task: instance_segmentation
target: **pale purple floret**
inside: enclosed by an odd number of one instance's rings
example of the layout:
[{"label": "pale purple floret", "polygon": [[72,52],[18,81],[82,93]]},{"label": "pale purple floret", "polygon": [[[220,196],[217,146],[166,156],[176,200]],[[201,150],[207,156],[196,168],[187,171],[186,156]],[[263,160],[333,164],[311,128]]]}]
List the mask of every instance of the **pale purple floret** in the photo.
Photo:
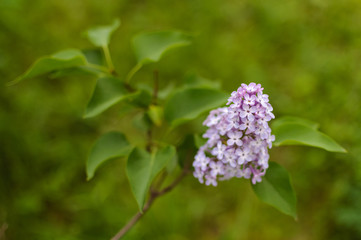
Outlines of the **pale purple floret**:
[{"label": "pale purple floret", "polygon": [[243,143],[241,139],[243,135],[242,131],[229,131],[227,135],[230,138],[227,141],[227,145],[230,146],[234,145],[235,143],[238,146],[242,146]]},{"label": "pale purple floret", "polygon": [[218,162],[211,161],[209,165],[210,167],[210,173],[212,177],[217,177],[215,176],[222,175],[224,172],[224,166],[222,162],[220,161],[216,161]]},{"label": "pale purple floret", "polygon": [[233,148],[228,149],[225,153],[224,158],[222,160],[223,163],[227,165],[227,164],[231,166],[233,168],[235,168],[237,165],[237,155],[235,153],[235,149]]},{"label": "pale purple floret", "polygon": [[214,148],[213,149],[211,153],[215,156],[220,160],[222,160],[226,147],[225,144],[224,146],[220,140],[217,144],[218,145]]},{"label": "pale purple floret", "polygon": [[255,120],[255,116],[254,113],[256,109],[252,107],[251,106],[251,105],[244,104],[242,105],[243,111],[241,111],[239,116],[242,118],[247,118],[250,122],[251,120],[251,122]]},{"label": "pale purple floret", "polygon": [[250,119],[244,118],[243,118],[239,128],[241,130],[247,130],[247,132],[251,132],[255,131],[256,127],[254,122],[249,120]]},{"label": "pale purple floret", "polygon": [[205,171],[207,168],[210,161],[210,158],[209,158],[205,155],[203,151],[199,151],[195,157],[195,161],[193,162],[193,166],[196,167],[198,167],[200,170]]},{"label": "pale purple floret", "polygon": [[255,95],[249,95],[248,93],[244,95],[244,99],[243,104],[246,105],[251,106],[255,105],[256,97]]},{"label": "pale purple floret", "polygon": [[242,148],[238,148],[235,152],[235,153],[237,157],[237,163],[240,165],[242,165],[253,160],[253,157],[249,147],[244,147]]},{"label": "pale purple floret", "polygon": [[217,186],[218,182],[217,184],[217,180],[216,177],[213,177],[209,175],[206,175],[205,177],[206,181],[205,183],[206,185],[210,185]]},{"label": "pale purple floret", "polygon": [[260,84],[250,83],[249,85],[243,84],[235,91],[230,96],[227,103],[228,107],[219,108],[211,111],[209,115],[203,124],[209,128],[202,136],[208,140],[199,150],[193,163],[194,169],[194,176],[203,184],[217,186],[218,181],[228,180],[234,177],[239,178],[251,179],[253,184],[261,181],[266,172],[269,158],[268,149],[272,147],[272,143],[276,138],[272,135],[268,123],[274,116],[272,112],[273,108],[269,102],[269,96],[262,93],[263,89]]}]

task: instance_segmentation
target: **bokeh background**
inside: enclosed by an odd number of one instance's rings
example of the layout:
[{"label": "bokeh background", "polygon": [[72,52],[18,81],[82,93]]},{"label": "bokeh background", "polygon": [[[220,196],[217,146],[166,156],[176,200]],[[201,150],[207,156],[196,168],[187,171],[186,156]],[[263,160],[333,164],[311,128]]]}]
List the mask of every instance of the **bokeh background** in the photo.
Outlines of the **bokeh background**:
[{"label": "bokeh background", "polygon": [[361,64],[361,1],[355,0],[281,0],[190,0],[178,1],[156,0],[86,0],[0,0],[0,130],[0,226],[7,223],[6,239],[72,240],[79,239],[109,239],[138,210],[125,176],[124,159],[110,161],[101,167],[93,180],[86,182],[85,162],[92,144],[102,133],[114,129],[125,129],[130,140],[137,143],[145,136],[124,116],[119,105],[94,119],[83,119],[82,115],[96,80],[90,77],[55,79],[42,78],[26,81],[11,87],[6,87],[5,83],[17,77],[37,58],[67,48],[93,48],[81,33],[91,26],[110,23],[118,16],[122,21],[122,26],[114,35],[110,46],[116,68],[122,77],[136,64],[130,43],[132,35],[151,30],[178,29],[195,34],[196,38],[192,46],[168,54],[158,63],[147,66],[135,75],[135,80],[151,79],[153,70],[158,69],[162,87],[181,81],[188,72],[196,72],[206,78],[220,80],[224,90],[231,92],[243,82],[260,82],[270,97],[276,116],[293,115],[321,123],[321,130],[331,136],[348,150],[348,154],[330,153],[319,149],[304,147],[280,147],[271,150],[271,160],[282,164],[290,172],[298,198],[298,222],[260,202],[250,188],[248,181],[237,179],[221,183],[217,188],[201,186],[194,177],[189,177],[172,192],[158,200],[147,214],[128,235],[125,239],[266,239],[361,239]]}]

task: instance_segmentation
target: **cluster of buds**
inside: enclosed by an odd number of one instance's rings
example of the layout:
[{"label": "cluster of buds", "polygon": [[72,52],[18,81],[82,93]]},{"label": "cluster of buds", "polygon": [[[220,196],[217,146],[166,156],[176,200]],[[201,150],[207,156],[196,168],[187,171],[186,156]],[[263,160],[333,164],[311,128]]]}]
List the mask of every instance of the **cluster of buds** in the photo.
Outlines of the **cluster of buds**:
[{"label": "cluster of buds", "polygon": [[193,164],[195,170],[194,175],[203,184],[217,186],[217,181],[227,180],[233,177],[251,179],[253,184],[261,181],[268,167],[268,162],[269,158],[268,149],[272,147],[272,143],[275,139],[274,135],[271,135],[271,130],[268,124],[269,121],[274,118],[273,109],[269,102],[268,95],[263,93],[263,89],[260,84],[250,83],[249,85],[243,84],[237,90],[233,92],[228,100],[227,107],[219,108],[211,111],[209,115],[203,124],[209,128],[203,136],[207,141],[198,151],[195,157]]}]

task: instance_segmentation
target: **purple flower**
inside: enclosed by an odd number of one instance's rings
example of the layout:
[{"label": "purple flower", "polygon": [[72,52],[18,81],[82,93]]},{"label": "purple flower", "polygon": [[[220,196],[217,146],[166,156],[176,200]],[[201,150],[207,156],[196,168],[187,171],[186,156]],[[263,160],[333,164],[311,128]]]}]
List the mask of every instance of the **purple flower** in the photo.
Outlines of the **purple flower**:
[{"label": "purple flower", "polygon": [[265,171],[261,171],[260,169],[255,169],[252,167],[251,166],[252,175],[253,173],[252,183],[255,184],[258,182],[261,182],[262,180],[262,178],[261,177],[265,175]]},{"label": "purple flower", "polygon": [[256,118],[263,118],[265,115],[265,108],[258,104],[256,105],[251,108],[253,112],[254,113]]},{"label": "purple flower", "polygon": [[223,164],[221,161],[215,162],[211,161],[213,162],[210,162],[210,170],[211,168],[210,172],[211,176],[216,177],[218,175],[220,175],[224,173],[224,169]]},{"label": "purple flower", "polygon": [[233,168],[235,168],[237,165],[237,156],[235,154],[234,148],[231,148],[227,150],[222,161],[224,164],[228,164]]},{"label": "purple flower", "polygon": [[241,107],[243,107],[243,111],[240,112],[240,117],[242,118],[246,118],[246,116],[248,120],[252,122],[255,118],[253,114],[255,111],[256,110],[252,107],[250,107],[250,105],[245,104]]},{"label": "purple flower", "polygon": [[240,131],[229,131],[227,135],[229,138],[226,145],[231,146],[235,144],[239,146],[242,146],[243,143],[241,139],[243,135],[244,134]]},{"label": "purple flower", "polygon": [[258,93],[257,96],[257,100],[263,107],[267,107],[267,103],[269,102],[269,96],[266,94]]},{"label": "purple flower", "polygon": [[194,170],[193,174],[195,178],[199,178],[197,179],[201,182],[199,183],[204,183],[204,178],[203,180],[204,174],[204,172],[196,168],[195,167],[195,172]]},{"label": "purple flower", "polygon": [[217,144],[218,145],[214,148],[213,149],[211,153],[216,156],[218,156],[216,157],[220,160],[222,160],[226,147],[226,146],[222,144],[223,143],[219,141]]},{"label": "purple flower", "polygon": [[193,163],[194,169],[194,176],[203,184],[217,186],[218,182],[236,177],[239,178],[252,179],[253,185],[261,181],[266,172],[269,158],[268,149],[272,147],[272,143],[276,138],[272,135],[268,123],[274,116],[272,112],[273,108],[269,102],[269,98],[267,94],[263,94],[263,89],[260,84],[250,83],[249,85],[243,84],[235,91],[230,96],[227,103],[228,107],[219,108],[211,111],[209,115],[203,124],[209,128],[203,136],[208,139],[205,145],[200,148]]},{"label": "purple flower", "polygon": [[249,148],[248,147],[244,147],[242,148],[238,148],[235,152],[238,158],[237,157],[237,162],[239,165],[243,165],[245,163],[252,161],[253,158]]},{"label": "purple flower", "polygon": [[238,119],[234,119],[234,120],[229,121],[227,127],[228,125],[227,130],[228,131],[229,131],[233,129],[238,129],[239,127],[239,121]]},{"label": "purple flower", "polygon": [[205,176],[206,180],[206,183],[204,184],[209,185],[217,186],[217,181],[216,177],[212,177],[212,176],[207,175]]},{"label": "purple flower", "polygon": [[248,129],[251,132],[255,131],[255,127],[254,122],[250,121],[249,119],[243,118],[242,121],[242,125],[241,123],[239,128],[240,130],[244,130]]},{"label": "purple flower", "polygon": [[239,118],[241,110],[240,108],[230,107],[229,112],[229,114],[227,115],[229,119]]},{"label": "purple flower", "polygon": [[244,95],[244,104],[247,105],[252,106],[254,105],[256,100],[256,96],[254,95],[249,95],[248,93]]},{"label": "purple flower", "polygon": [[197,160],[193,162],[193,166],[196,167],[200,168],[200,170],[204,171],[206,170],[208,165],[210,161],[211,160],[207,157],[206,156],[204,152],[202,151],[200,151],[200,153],[199,151],[195,157],[195,160]]}]

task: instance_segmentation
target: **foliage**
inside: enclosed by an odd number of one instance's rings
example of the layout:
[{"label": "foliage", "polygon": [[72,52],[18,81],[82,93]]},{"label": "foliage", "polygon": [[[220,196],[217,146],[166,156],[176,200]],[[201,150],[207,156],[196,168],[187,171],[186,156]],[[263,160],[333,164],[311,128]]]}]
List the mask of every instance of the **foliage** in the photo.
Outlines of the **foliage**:
[{"label": "foliage", "polygon": [[[115,20],[112,25],[94,28],[87,31],[87,37],[95,46],[102,47],[108,62],[109,76],[98,78],[93,94],[86,110],[85,117],[95,117],[113,105],[133,95],[136,91],[133,86],[115,77],[112,61],[108,52],[109,38],[119,25],[119,20]],[[228,95],[216,88],[206,87],[185,87],[172,93],[164,106],[164,117],[172,128],[198,117],[203,113],[225,104]],[[142,212],[149,189],[154,179],[167,165],[168,161],[175,156],[175,146],[170,145],[165,148],[158,150],[150,145],[148,141],[148,148],[144,149],[136,147],[129,155],[127,163],[127,175],[134,195],[139,207],[139,211]],[[327,135],[317,131],[317,125],[307,120],[289,117],[278,120],[274,129],[277,140],[274,145],[307,145],[322,148],[329,151],[344,152],[346,151]],[[263,200],[283,212],[296,218],[296,198],[286,170],[275,163],[271,163],[265,180],[254,187],[256,194]],[[164,53],[175,47],[185,46],[190,44],[188,37],[179,31],[163,31],[137,35],[133,40],[134,49],[138,60],[137,64],[129,74],[134,74],[134,70],[146,63],[159,61]],[[128,156],[130,146],[122,133],[113,132],[105,134],[95,145],[87,162],[87,171],[88,179],[92,178],[97,167],[104,161],[115,157]],[[75,67],[79,65],[78,59],[82,60],[81,64],[86,64],[85,57],[80,50],[66,50],[55,54],[49,58],[44,58],[33,65],[21,79],[28,78],[47,73],[53,73],[57,71]],[[154,125],[162,127],[160,112],[163,112],[163,106],[146,105],[147,112]],[[158,79],[154,79],[153,101],[157,101]],[[152,131],[152,123],[147,131]],[[95,65],[96,69],[103,66]]]},{"label": "foliage", "polygon": [[275,207],[284,213],[290,215],[295,218],[297,218],[296,201],[296,197],[287,172],[283,167],[274,162],[271,162],[266,174],[265,179],[261,182],[253,186],[253,188],[258,197],[267,203]]},{"label": "foliage", "polygon": [[[186,69],[196,69],[204,75],[224,78],[223,87],[228,93],[242,82],[260,81],[270,92],[277,118],[284,115],[297,115],[321,122],[322,130],[347,145],[350,155],[329,154],[320,150],[301,147],[275,148],[271,153],[271,160],[279,162],[290,170],[299,198],[299,228],[285,218],[260,205],[266,213],[263,219],[251,220],[251,229],[260,228],[263,237],[266,231],[273,233],[262,239],[289,238],[286,234],[300,234],[309,224],[306,219],[315,214],[324,222],[315,223],[315,230],[307,236],[323,236],[329,234],[322,224],[328,224],[331,213],[340,215],[334,223],[342,233],[342,223],[352,229],[356,222],[340,211],[329,213],[324,210],[329,205],[338,208],[338,202],[349,196],[347,190],[336,193],[338,188],[357,178],[357,164],[349,159],[357,159],[358,128],[358,90],[360,85],[355,81],[359,76],[353,66],[348,65],[355,57],[350,51],[358,45],[356,38],[358,31],[346,22],[357,15],[356,3],[330,3],[329,7],[306,2],[299,5],[324,20],[324,25],[312,24],[319,21],[300,11],[294,11],[298,4],[290,3],[283,7],[257,1],[241,6],[211,2],[204,4],[198,20],[187,14],[192,26],[187,26],[181,21],[187,13],[180,9],[190,9],[190,2],[169,9],[179,9],[180,14],[163,13],[159,15],[156,7],[165,3],[157,2],[146,15],[155,24],[163,21],[157,15],[172,21],[159,25],[164,29],[175,26],[194,32],[202,31],[198,37],[186,39],[193,41],[193,46],[172,51],[153,62],[145,62],[139,68],[137,56],[133,61],[128,44],[130,35],[142,29],[159,27],[145,27],[144,20],[131,17],[141,15],[136,6],[132,4],[121,6],[124,17],[122,37],[115,31],[111,47],[117,75],[114,75],[103,49],[91,49],[95,55],[88,54],[90,49],[78,51],[73,60],[53,55],[43,58],[46,67],[34,67],[20,78],[41,78],[33,82],[28,81],[2,90],[3,113],[2,139],[1,192],[7,215],[0,213],[9,224],[8,234],[14,238],[47,239],[51,236],[56,239],[93,238],[107,238],[136,210],[124,181],[124,160],[104,161],[117,156],[117,152],[98,160],[104,165],[98,168],[94,180],[84,184],[83,163],[89,148],[101,134],[115,130],[123,132],[131,145],[144,149],[147,129],[151,126],[158,147],[165,142],[176,147],[179,161],[184,161],[179,151],[186,134],[202,133],[199,122],[204,119],[202,114],[218,104],[223,105],[221,97],[210,107],[169,117],[167,107],[176,93],[191,89],[205,89],[225,94],[216,86],[200,86],[191,81],[189,86],[182,77]],[[188,224],[185,217],[176,212],[182,208],[194,214],[195,220],[189,223],[201,222],[202,238],[212,240],[212,233],[206,222],[219,226],[220,231],[232,226],[227,220],[223,223],[206,219],[220,214],[222,219],[234,219],[233,210],[247,206],[246,198],[237,193],[238,204],[234,199],[235,189],[246,192],[248,185],[236,181],[221,185],[217,190],[217,196],[221,190],[224,197],[216,197],[214,190],[201,188],[190,179],[181,187],[182,193],[176,192],[159,203],[165,210],[153,206],[157,216],[149,216],[142,225],[128,237],[137,238],[160,237],[163,233],[170,237],[171,231],[156,231],[157,221],[165,224],[164,229],[172,229],[180,236],[199,236],[192,226],[184,233],[176,227],[176,223]],[[77,33],[90,23],[78,20],[78,24],[59,25],[55,15],[47,25],[36,24],[39,19],[29,18],[29,24],[37,25],[47,36],[40,36],[24,21],[17,23],[9,12],[1,16],[0,27],[12,41],[0,37],[1,44],[17,46],[12,51],[2,48],[9,60],[1,60],[1,67],[6,83],[12,79],[34,59],[34,55],[46,54],[60,47],[86,46]],[[314,126],[291,120],[273,127],[280,145],[296,144],[311,145],[333,151],[344,151]],[[20,1],[8,2],[6,7],[28,12],[41,5],[48,7],[53,3],[34,2],[34,8]],[[153,99],[152,72],[159,69],[159,97],[156,104]],[[143,131],[131,126],[130,122],[137,117],[146,123]],[[306,130],[313,136],[319,137],[318,141],[308,142],[302,135]],[[86,121],[79,118],[88,96],[90,100],[85,112]],[[185,207],[183,195],[198,198]],[[174,223],[164,221],[164,211],[174,216]],[[93,22],[112,22],[100,14]],[[292,226],[282,234],[276,229],[282,225]],[[161,94],[172,84],[176,85],[170,94]],[[15,226],[32,223],[19,232]],[[69,9],[62,3],[57,3],[56,9]],[[347,9],[351,13],[347,16],[336,9]],[[345,95],[355,104],[345,105]],[[43,220],[31,221],[36,216],[44,216]],[[88,4],[96,11],[98,7],[94,2]],[[313,202],[314,196],[319,194],[319,201]],[[98,216],[98,223],[88,220]],[[37,230],[36,224],[43,226],[43,231]],[[65,22],[70,23],[71,15],[67,15]],[[228,202],[229,208],[217,202]],[[260,236],[249,230],[249,236]],[[220,238],[222,234],[217,232],[213,238]],[[277,220],[271,223],[266,219],[273,219],[276,215]],[[288,128],[296,132],[289,136]],[[58,28],[67,25],[68,31]],[[289,38],[278,38],[285,33]],[[25,38],[29,46],[21,43]],[[240,22],[233,21],[242,15]],[[49,44],[40,44],[49,39]],[[336,22],[329,19],[342,19]],[[174,209],[167,202],[174,204]]]}]

